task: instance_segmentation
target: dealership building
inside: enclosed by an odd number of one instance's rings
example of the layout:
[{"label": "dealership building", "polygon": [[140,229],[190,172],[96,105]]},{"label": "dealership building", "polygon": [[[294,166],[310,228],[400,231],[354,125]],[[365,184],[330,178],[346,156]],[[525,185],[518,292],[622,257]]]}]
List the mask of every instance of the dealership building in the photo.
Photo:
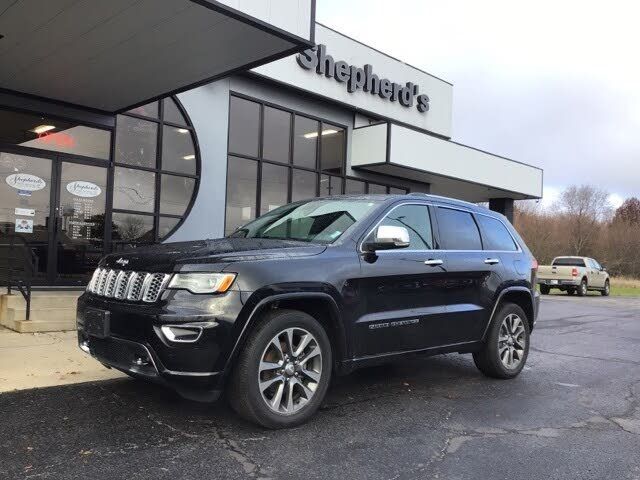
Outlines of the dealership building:
[{"label": "dealership building", "polygon": [[0,251],[4,266],[20,245],[32,253],[34,285],[44,287],[82,287],[102,255],[152,243],[220,237],[267,211],[292,201],[326,195],[424,192],[487,204],[511,218],[514,200],[541,198],[543,170],[452,141],[452,84],[316,22],[314,0],[165,0],[94,2],[51,0],[33,7],[33,2],[0,2]]}]

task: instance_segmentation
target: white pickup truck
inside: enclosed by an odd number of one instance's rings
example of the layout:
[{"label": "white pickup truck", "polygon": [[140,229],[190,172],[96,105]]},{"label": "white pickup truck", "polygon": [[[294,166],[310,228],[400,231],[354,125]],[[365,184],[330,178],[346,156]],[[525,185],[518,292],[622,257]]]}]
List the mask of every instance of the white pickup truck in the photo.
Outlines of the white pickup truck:
[{"label": "white pickup truck", "polygon": [[570,295],[585,296],[589,290],[593,290],[600,291],[603,296],[608,296],[610,293],[610,282],[609,275],[604,268],[595,260],[588,257],[566,256],[561,256],[553,259],[551,265],[545,265],[539,266],[537,278],[541,293],[547,295],[553,287],[565,292]]}]

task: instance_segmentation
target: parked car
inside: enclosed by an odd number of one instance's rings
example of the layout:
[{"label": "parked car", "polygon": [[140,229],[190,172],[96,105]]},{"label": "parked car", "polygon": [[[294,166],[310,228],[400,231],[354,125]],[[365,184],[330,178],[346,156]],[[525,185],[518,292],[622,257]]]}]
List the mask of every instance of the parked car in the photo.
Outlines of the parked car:
[{"label": "parked car", "polygon": [[469,203],[421,194],[328,197],[293,203],[274,210],[221,239],[166,244],[105,256],[77,304],[78,346],[104,364],[133,376],[166,384],[188,398],[214,401],[225,388],[229,402],[240,415],[270,429],[298,425],[311,417],[323,401],[332,375],[414,354],[472,353],[476,366],[487,376],[505,379],[519,375],[527,359],[531,331],[535,324],[539,299],[535,288],[536,262],[517,232],[502,215]]},{"label": "parked car", "polygon": [[610,279],[606,269],[595,260],[589,257],[567,256],[561,256],[553,259],[551,265],[540,265],[538,273],[538,282],[540,286],[540,292],[543,294],[549,294],[551,289],[558,289],[566,292],[571,295],[585,296],[589,290],[593,290],[600,291],[603,296],[608,296],[610,293]]}]

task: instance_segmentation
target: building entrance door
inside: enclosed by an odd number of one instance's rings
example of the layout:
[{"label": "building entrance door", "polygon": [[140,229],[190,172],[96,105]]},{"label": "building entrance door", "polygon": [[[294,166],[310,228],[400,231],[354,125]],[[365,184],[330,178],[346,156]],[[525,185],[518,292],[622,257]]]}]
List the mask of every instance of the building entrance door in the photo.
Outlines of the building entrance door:
[{"label": "building entrance door", "polygon": [[107,168],[93,164],[89,161],[62,159],[55,155],[39,156],[0,151],[0,245],[5,249],[11,235],[22,237],[36,257],[34,285],[84,285],[104,252],[107,181]]}]

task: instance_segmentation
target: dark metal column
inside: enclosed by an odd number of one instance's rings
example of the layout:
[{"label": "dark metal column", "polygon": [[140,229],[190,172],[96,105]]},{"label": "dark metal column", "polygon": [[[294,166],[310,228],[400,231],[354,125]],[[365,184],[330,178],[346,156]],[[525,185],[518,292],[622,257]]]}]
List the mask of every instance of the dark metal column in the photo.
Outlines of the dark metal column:
[{"label": "dark metal column", "polygon": [[498,212],[502,214],[513,224],[514,210],[514,200],[511,198],[493,198],[489,200],[489,209]]}]

